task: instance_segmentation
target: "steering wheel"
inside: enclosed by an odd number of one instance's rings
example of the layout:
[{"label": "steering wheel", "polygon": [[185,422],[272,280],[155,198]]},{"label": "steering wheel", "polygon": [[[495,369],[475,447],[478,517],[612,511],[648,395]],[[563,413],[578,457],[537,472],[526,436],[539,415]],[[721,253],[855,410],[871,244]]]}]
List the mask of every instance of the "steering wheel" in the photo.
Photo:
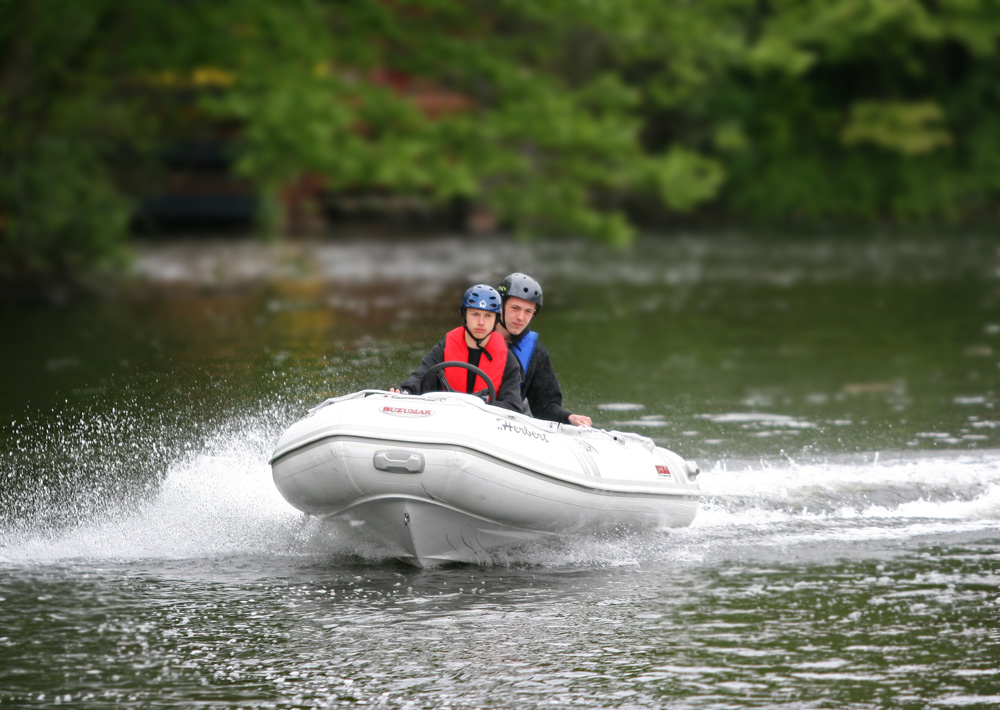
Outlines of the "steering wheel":
[{"label": "steering wheel", "polygon": [[488,375],[481,369],[467,362],[457,361],[446,361],[437,364],[428,369],[422,379],[420,387],[422,393],[428,391],[427,384],[432,375],[437,375],[438,382],[446,392],[454,392],[443,372],[444,368],[457,367],[470,371],[481,377],[486,384],[486,388],[473,393],[475,396],[482,397],[488,395],[485,401],[491,403],[496,401],[496,389]]}]

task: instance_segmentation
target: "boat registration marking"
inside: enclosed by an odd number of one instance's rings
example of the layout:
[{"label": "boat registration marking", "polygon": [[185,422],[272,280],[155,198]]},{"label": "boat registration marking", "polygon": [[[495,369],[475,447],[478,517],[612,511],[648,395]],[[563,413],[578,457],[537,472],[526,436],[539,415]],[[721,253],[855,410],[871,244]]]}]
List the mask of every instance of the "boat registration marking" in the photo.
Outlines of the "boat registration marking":
[{"label": "boat registration marking", "polygon": [[384,413],[396,416],[415,417],[420,417],[429,416],[434,414],[433,410],[411,408],[407,407],[384,406],[379,410]]}]

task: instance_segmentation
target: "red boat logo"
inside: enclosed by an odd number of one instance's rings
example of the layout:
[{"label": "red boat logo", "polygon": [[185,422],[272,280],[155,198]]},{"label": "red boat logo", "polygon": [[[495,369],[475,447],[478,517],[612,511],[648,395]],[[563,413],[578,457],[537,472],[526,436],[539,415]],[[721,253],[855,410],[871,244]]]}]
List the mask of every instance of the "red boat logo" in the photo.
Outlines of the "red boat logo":
[{"label": "red boat logo", "polygon": [[656,470],[659,476],[672,476],[667,466],[663,465],[656,465]]},{"label": "red boat logo", "polygon": [[420,417],[432,415],[434,413],[432,410],[422,409],[417,409],[408,407],[388,406],[383,406],[380,411],[384,413],[396,416],[415,417]]}]

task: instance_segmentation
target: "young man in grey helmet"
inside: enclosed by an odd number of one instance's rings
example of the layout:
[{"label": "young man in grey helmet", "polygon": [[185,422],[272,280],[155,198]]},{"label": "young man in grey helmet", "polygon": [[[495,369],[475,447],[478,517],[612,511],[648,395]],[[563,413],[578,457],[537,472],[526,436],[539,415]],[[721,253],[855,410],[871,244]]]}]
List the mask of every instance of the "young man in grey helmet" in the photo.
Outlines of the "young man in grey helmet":
[{"label": "young man in grey helmet", "polygon": [[536,280],[522,273],[512,273],[501,282],[497,289],[501,296],[503,303],[497,328],[507,341],[511,351],[520,363],[523,374],[522,392],[529,412],[535,418],[579,426],[592,426],[592,419],[585,415],[572,413],[562,406],[563,395],[548,352],[538,339],[538,334],[529,328],[529,324],[542,307],[542,289]]}]

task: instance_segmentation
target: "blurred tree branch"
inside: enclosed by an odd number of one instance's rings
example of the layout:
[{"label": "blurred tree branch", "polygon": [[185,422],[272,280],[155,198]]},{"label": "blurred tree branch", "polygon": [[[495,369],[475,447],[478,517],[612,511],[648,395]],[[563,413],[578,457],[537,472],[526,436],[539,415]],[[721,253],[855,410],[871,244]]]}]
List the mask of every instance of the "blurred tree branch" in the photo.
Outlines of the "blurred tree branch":
[{"label": "blurred tree branch", "polygon": [[[634,214],[656,221],[703,210],[770,219],[924,217],[990,212],[1000,191],[1000,91],[996,86],[1000,6],[992,0],[829,0],[665,2],[661,0],[294,0],[278,3],[268,0],[0,0],[0,281],[68,278],[120,259],[136,197],[156,182],[159,151],[205,118],[238,127],[238,171],[274,204],[284,187],[309,173],[330,191],[371,188],[418,193],[440,203],[458,197],[487,206],[523,234],[580,233],[623,244],[632,239]],[[443,91],[437,108],[420,110],[415,91]]]}]

